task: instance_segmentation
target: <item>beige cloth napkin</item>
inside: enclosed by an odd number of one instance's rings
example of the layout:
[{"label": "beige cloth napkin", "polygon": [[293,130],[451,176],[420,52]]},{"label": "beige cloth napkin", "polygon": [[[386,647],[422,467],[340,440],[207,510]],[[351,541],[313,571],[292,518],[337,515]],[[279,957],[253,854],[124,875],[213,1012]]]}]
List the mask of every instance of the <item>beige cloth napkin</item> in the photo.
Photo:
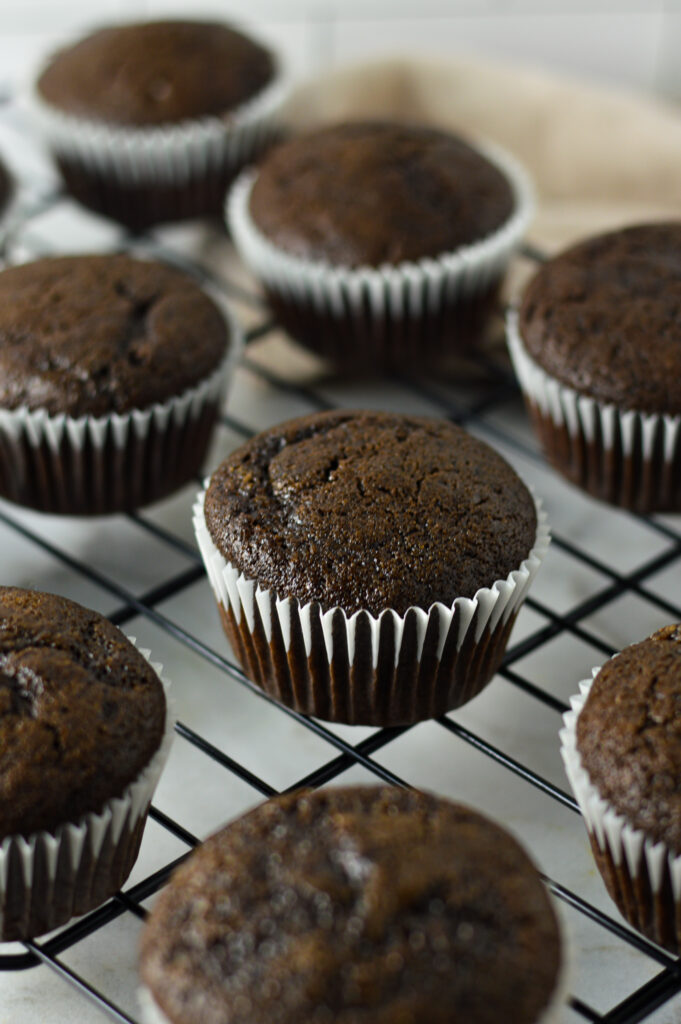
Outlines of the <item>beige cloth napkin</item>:
[{"label": "beige cloth napkin", "polygon": [[523,67],[467,59],[437,60],[398,59],[346,68],[298,86],[290,100],[289,122],[298,129],[337,119],[375,116],[424,121],[465,133],[473,137],[488,137],[509,149],[524,163],[534,178],[538,195],[537,216],[528,238],[551,251],[581,236],[624,224],[664,217],[681,217],[681,111],[665,102]]}]

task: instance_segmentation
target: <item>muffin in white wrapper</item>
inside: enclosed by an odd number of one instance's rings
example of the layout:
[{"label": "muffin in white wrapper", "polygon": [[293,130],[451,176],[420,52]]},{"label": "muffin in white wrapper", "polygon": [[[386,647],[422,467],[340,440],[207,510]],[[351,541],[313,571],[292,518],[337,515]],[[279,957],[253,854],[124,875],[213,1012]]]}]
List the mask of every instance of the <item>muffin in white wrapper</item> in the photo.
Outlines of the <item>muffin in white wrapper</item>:
[{"label": "muffin in white wrapper", "polygon": [[0,493],[11,501],[50,513],[92,515],[135,510],[174,492],[199,471],[219,412],[223,405],[236,355],[232,350],[226,360],[205,382],[168,401],[126,414],[73,418],[63,415],[51,416],[43,410],[0,409]]},{"label": "muffin in white wrapper", "polygon": [[[219,294],[205,287],[201,289],[211,300],[224,326],[225,340],[223,357],[213,360],[214,367],[203,380],[183,388],[181,392],[143,407],[100,415],[87,414],[76,416],[27,405],[0,408],[0,495],[12,501],[44,512],[90,516],[135,510],[173,493],[199,474],[244,341],[239,326]],[[183,344],[190,348],[196,339],[189,324]],[[100,330],[97,308],[87,309],[96,330]],[[129,261],[132,267],[145,261]]]},{"label": "muffin in white wrapper", "polygon": [[168,756],[174,733],[174,717],[167,693],[170,684],[162,674],[162,664],[151,662],[149,650],[139,649],[159,678],[166,696],[166,721],[160,745],[146,766],[118,797],[108,800],[100,812],[85,814],[75,822],[65,823],[53,831],[38,831],[27,836],[10,835],[0,842],[0,942],[34,937],[66,924],[72,917],[88,912],[109,898],[123,885],[136,861],[142,839],[150,802]]},{"label": "muffin in white wrapper", "polygon": [[197,541],[216,600],[225,632],[247,675],[272,698],[298,711],[324,719],[352,724],[396,725],[436,717],[469,701],[489,682],[501,662],[515,618],[546,553],[550,539],[546,515],[536,500],[537,530],[533,546],[521,564],[504,579],[478,590],[473,598],[457,598],[450,607],[435,602],[427,611],[411,606],[403,616],[388,608],[377,617],[364,609],[349,616],[339,606],[323,612],[318,602],[302,603],[294,598],[281,598],[247,578],[225,559],[209,535],[204,512],[206,489],[198,495],[194,508],[194,525]]},{"label": "muffin in white wrapper", "polygon": [[681,511],[681,348],[676,304],[681,294],[681,222],[676,219],[631,225],[585,238],[543,262],[525,288],[516,310],[508,316],[509,346],[534,424],[549,460],[566,478],[600,499],[639,513]]},{"label": "muffin in white wrapper", "polygon": [[[529,855],[511,835],[471,808],[425,793],[393,787],[333,787],[318,791],[302,790],[268,801],[214,834],[178,869],[151,911],[140,941],[141,1002],[145,1024],[197,1024],[204,1020],[262,1023],[272,1018],[288,1024],[301,1020],[371,1018],[406,1022],[465,1019],[471,1023],[502,1020],[512,991],[514,1024],[556,1024],[565,999],[568,956],[561,919]],[[265,848],[269,854],[259,872],[254,863]],[[189,950],[184,939],[188,930],[194,939]],[[310,877],[317,881],[310,901]]]},{"label": "muffin in white wrapper", "polygon": [[640,412],[634,409],[624,409],[580,393],[558,381],[539,366],[526,351],[519,329],[517,310],[511,309],[507,316],[507,341],[514,368],[536,431],[547,457],[554,467],[572,482],[591,494],[609,503],[641,512],[681,509],[681,416]]},{"label": "muffin in white wrapper", "polygon": [[491,314],[496,310],[500,286],[508,264],[529,225],[533,211],[533,190],[526,172],[514,158],[493,144],[476,144],[476,150],[504,175],[512,189],[512,212],[506,221],[483,238],[436,255],[392,264],[349,266],[323,259],[316,260],[291,254],[271,241],[254,222],[249,203],[258,171],[246,170],[231,187],[226,206],[227,226],[240,254],[261,283],[277,318],[294,339],[338,364],[353,368],[383,368],[443,361],[447,357],[479,345]]},{"label": "muffin in white wrapper", "polygon": [[662,841],[656,841],[642,829],[635,827],[603,797],[584,766],[577,744],[577,723],[600,669],[593,668],[593,679],[580,681],[579,693],[571,698],[571,710],[564,714],[564,728],[560,731],[561,753],[567,776],[585,822],[593,854],[608,891],[626,920],[649,939],[675,953],[681,948],[681,858]]},{"label": "muffin in white wrapper", "polygon": [[[54,158],[70,193],[87,207],[123,223],[135,232],[155,224],[199,217],[219,218],[227,189],[238,173],[262,154],[281,132],[276,119],[289,90],[288,80],[279,58],[270,51],[272,77],[253,95],[221,114],[210,114],[155,124],[118,124],[101,117],[74,114],[49,101],[36,84],[26,96],[30,116]],[[38,83],[43,72],[35,76]]]}]

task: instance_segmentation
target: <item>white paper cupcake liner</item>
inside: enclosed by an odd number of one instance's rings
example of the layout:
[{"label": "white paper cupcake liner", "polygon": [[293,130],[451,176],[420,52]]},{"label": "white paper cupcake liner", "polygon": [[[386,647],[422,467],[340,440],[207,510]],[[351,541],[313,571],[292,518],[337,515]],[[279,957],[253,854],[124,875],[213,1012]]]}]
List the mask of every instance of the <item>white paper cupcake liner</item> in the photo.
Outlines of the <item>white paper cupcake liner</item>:
[{"label": "white paper cupcake liner", "polygon": [[121,796],[108,801],[101,812],[86,814],[77,823],[61,825],[55,832],[39,831],[28,837],[8,836],[0,844],[0,942],[33,937],[65,924],[72,917],[89,911],[110,897],[128,876],[136,859],[150,802],[168,755],[174,734],[174,718],[167,691],[170,684],[162,675],[163,666],[150,660],[150,650],[139,649],[159,677],[166,695],[166,722],[161,744],[148,764],[133,782],[128,785]]},{"label": "white paper cupcake liner", "polygon": [[317,602],[302,604],[293,598],[282,598],[239,573],[216,548],[204,520],[205,489],[198,496],[194,508],[194,527],[200,552],[229,638],[249,678],[281,703],[317,717],[354,724],[395,725],[435,717],[468,701],[489,682],[503,656],[513,622],[551,542],[546,515],[537,500],[537,534],[529,554],[509,576],[477,591],[473,598],[458,598],[448,607],[438,601],[428,611],[412,606],[402,616],[387,608],[377,617],[363,610],[349,616],[338,606],[324,613]]},{"label": "white paper cupcake liner", "polygon": [[271,130],[272,119],[283,103],[287,90],[287,84],[279,69],[275,69],[275,79],[252,99],[222,117],[213,116],[162,126],[133,127],[110,125],[64,113],[44,100],[36,88],[28,96],[29,108],[38,128],[54,152],[77,161],[94,173],[107,173],[122,185],[136,185],[142,182],[182,184],[205,172],[226,166],[238,169],[248,162],[266,133]]},{"label": "white paper cupcake liner", "polygon": [[576,391],[547,374],[529,355],[520,336],[517,310],[510,310],[507,317],[507,340],[515,371],[546,452],[553,465],[585,490],[612,503],[643,512],[681,509],[681,416],[643,413],[635,410],[623,410]]},{"label": "white paper cupcake liner", "polygon": [[205,380],[166,401],[122,414],[74,417],[21,407],[14,409],[0,409],[0,496],[48,512],[89,515],[136,509],[152,502],[183,486],[198,471],[243,344],[242,332],[221,299],[218,304],[228,324],[229,348],[225,359]]},{"label": "white paper cupcake liner", "polygon": [[571,710],[563,715],[564,727],[560,732],[561,752],[567,776],[588,830],[597,860],[610,894],[627,920],[654,941],[678,952],[681,938],[681,856],[675,856],[663,842],[654,842],[641,830],[634,827],[600,795],[583,764],[577,745],[577,722],[600,668],[593,668],[592,679],[580,681],[579,693],[571,698]]},{"label": "white paper cupcake liner", "polygon": [[[466,320],[465,306],[489,295],[502,276],[532,217],[533,191],[528,176],[516,160],[496,146],[487,144],[476,147],[509,179],[514,197],[514,213],[501,227],[484,239],[440,256],[392,265],[350,268],[293,256],[272,244],[257,228],[249,212],[250,194],[258,172],[250,169],[238,177],[227,198],[226,215],[230,233],[241,256],[263,283],[271,301],[277,302],[276,311],[294,336],[333,357],[346,358],[351,354],[365,361],[424,356],[427,350],[456,342],[457,320],[463,330]],[[332,329],[335,323],[343,331],[336,337]],[[315,337],[311,344],[305,336]]]},{"label": "white paper cupcake liner", "polygon": [[150,990],[145,986],[140,986],[137,993],[138,1003],[140,1008],[142,1024],[173,1024],[170,1020],[159,1008],[152,995]]}]

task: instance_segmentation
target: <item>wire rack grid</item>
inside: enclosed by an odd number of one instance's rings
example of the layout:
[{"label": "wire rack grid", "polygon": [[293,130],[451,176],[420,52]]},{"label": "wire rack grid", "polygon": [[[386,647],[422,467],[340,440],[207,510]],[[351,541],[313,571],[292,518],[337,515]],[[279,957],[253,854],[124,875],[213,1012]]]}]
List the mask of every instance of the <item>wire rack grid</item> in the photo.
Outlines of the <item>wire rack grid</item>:
[{"label": "wire rack grid", "polygon": [[[617,649],[680,617],[681,520],[674,516],[645,518],[603,507],[566,484],[547,468],[529,431],[514,380],[505,361],[480,354],[472,358],[464,384],[415,376],[366,384],[327,376],[315,360],[284,339],[224,238],[179,228],[132,239],[114,226],[80,210],[61,193],[46,162],[27,140],[20,109],[8,99],[0,108],[0,143],[22,184],[5,255],[11,262],[64,251],[139,251],[161,256],[223,292],[247,326],[248,343],[209,462],[213,465],[240,441],[272,423],[298,414],[338,406],[386,408],[449,417],[497,447],[545,500],[553,528],[552,549],[517,623],[504,663],[493,683],[470,705],[438,720],[406,728],[374,729],[326,725],[276,705],[247,681],[226,645],[190,529],[194,486],[144,512],[96,520],[60,520],[0,502],[2,582],[58,591],[102,611],[165,662],[180,716],[174,748],[153,804],[140,857],[126,888],[101,907],[46,938],[0,947],[0,1022],[111,1020],[137,1024],[135,950],[149,903],[190,849],[219,825],[262,799],[293,788],[340,782],[372,782],[421,786],[479,807],[510,827],[531,851],[563,912],[571,948],[571,992],[565,1020],[626,1023],[681,1020],[681,970],[676,959],[628,928],[609,901],[593,865],[575,801],[567,791],[557,749],[560,719],[579,680]],[[543,255],[527,245],[518,261],[530,269]]]}]

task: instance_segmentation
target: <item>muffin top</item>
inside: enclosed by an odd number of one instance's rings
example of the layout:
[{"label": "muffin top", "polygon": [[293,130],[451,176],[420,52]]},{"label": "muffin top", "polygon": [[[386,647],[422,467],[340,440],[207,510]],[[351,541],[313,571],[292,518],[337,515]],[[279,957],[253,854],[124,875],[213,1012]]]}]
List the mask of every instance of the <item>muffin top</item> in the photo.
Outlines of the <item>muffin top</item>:
[{"label": "muffin top", "polygon": [[461,139],[431,128],[379,122],[356,122],[328,128],[287,141],[264,158],[250,197],[250,213],[256,225],[271,242],[294,256],[348,266],[392,264],[440,255],[481,239],[498,229],[513,213],[514,197],[506,176],[486,158]]},{"label": "muffin top", "polygon": [[98,416],[144,408],[178,395],[210,375],[222,361],[228,347],[228,333],[224,318],[216,306],[188,276],[166,266],[121,255],[47,258],[0,271],[0,407],[46,409],[50,414],[89,415]]},{"label": "muffin top", "polygon": [[215,545],[241,573],[283,597],[319,602],[324,611],[339,605],[348,615],[363,608],[376,615],[388,607],[402,615],[413,604],[426,610],[437,600],[448,606],[458,597],[469,597],[517,569],[534,544],[537,524],[534,500],[510,466],[491,448],[448,421],[375,412],[335,411],[300,418],[267,430],[232,453],[213,474],[205,501],[206,524]]},{"label": "muffin top", "polygon": [[655,841],[663,841],[677,854],[681,854],[681,625],[672,625],[656,632],[650,638],[628,647],[605,664],[597,674],[586,702],[577,719],[577,748],[590,779],[601,795],[634,827],[642,830]]},{"label": "muffin top", "polygon": [[223,116],[253,97],[273,79],[275,72],[274,59],[268,51],[242,34],[221,23],[193,21],[155,21],[103,28],[57,53],[39,77],[37,86],[42,99],[68,114],[124,126],[153,126],[209,116]]},{"label": "muffin top", "polygon": [[636,226],[587,239],[543,265],[526,289],[520,311],[520,331],[527,351],[547,373],[578,392],[624,409],[681,415],[681,221]]},{"label": "muffin top", "polygon": [[473,810],[426,794],[385,788],[351,788],[295,793],[268,802],[213,836],[179,869],[157,902],[142,939],[142,976],[162,1011],[173,1024],[301,1024],[450,1024],[454,1019],[476,1024],[534,1024],[555,993],[560,963],[560,935],[551,903],[534,866],[519,845],[499,827]]},{"label": "muffin top", "polygon": [[102,616],[62,597],[10,587],[0,587],[0,840],[14,834],[28,835],[38,830],[54,831],[60,824],[76,822],[83,814],[100,812],[107,801],[118,796],[138,776],[160,746],[165,726],[166,704],[162,685],[153,669],[121,632]]}]

